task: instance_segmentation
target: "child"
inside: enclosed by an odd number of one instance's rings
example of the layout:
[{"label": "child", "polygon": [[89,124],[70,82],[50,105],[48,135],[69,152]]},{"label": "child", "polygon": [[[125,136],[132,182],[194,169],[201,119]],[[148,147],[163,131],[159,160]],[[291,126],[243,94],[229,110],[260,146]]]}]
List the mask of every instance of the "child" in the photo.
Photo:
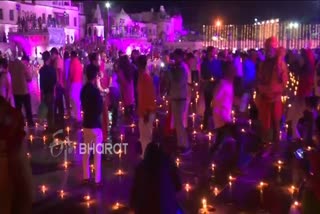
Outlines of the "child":
[{"label": "child", "polygon": [[213,103],[212,101],[213,109],[213,118],[216,131],[216,141],[211,150],[214,153],[222,142],[226,134],[231,133],[233,128],[232,121],[232,114],[233,96],[234,98],[233,89],[233,82],[236,69],[232,62],[225,62],[223,65],[223,69],[224,77],[220,81],[218,85],[214,94]]}]

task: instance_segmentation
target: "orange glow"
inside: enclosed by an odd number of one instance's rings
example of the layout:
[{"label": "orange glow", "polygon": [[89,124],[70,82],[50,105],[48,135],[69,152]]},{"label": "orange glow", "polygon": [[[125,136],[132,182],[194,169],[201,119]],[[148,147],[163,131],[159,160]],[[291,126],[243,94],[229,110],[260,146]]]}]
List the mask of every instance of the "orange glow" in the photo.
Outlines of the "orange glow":
[{"label": "orange glow", "polygon": [[219,27],[222,25],[222,22],[219,20],[216,21],[216,26]]}]

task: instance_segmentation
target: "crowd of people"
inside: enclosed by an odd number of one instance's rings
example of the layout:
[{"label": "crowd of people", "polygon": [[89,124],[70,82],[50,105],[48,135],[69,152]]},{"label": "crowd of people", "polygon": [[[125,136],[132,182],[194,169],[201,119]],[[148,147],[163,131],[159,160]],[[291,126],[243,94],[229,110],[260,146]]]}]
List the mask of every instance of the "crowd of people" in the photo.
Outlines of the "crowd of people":
[{"label": "crowd of people", "polygon": [[[233,138],[235,124],[233,117],[234,112],[248,118],[248,106],[258,111],[256,118],[260,123],[260,137],[265,144],[272,143],[267,155],[279,155],[280,131],[282,122],[290,122],[292,129],[291,141],[295,142],[307,137],[312,141],[313,131],[320,125],[316,123],[318,117],[316,96],[320,93],[319,75],[320,71],[320,59],[313,50],[307,48],[296,52],[278,47],[276,38],[272,37],[266,41],[264,49],[232,52],[227,50],[219,50],[213,47],[208,47],[204,50],[185,51],[177,48],[172,54],[165,50],[161,56],[141,55],[138,50],[133,50],[130,58],[122,52],[112,61],[103,50],[88,54],[89,63],[85,64],[79,58],[76,50],[64,50],[62,54],[56,47],[42,53],[43,64],[39,71],[39,78],[41,97],[38,117],[44,116],[47,122],[46,134],[51,134],[59,129],[65,129],[65,115],[77,129],[83,127],[84,142],[98,144],[107,142],[109,125],[111,134],[119,125],[119,104],[124,107],[124,122],[131,125],[138,117],[139,137],[141,148],[140,156],[146,158],[138,168],[135,181],[139,186],[146,178],[157,179],[154,167],[160,167],[162,161],[169,157],[158,152],[159,148],[152,143],[153,127],[157,111],[157,104],[164,96],[168,98],[169,110],[167,126],[175,130],[177,138],[177,153],[187,157],[192,151],[187,130],[192,126],[188,122],[189,115],[195,109],[189,103],[196,103],[195,111],[202,117],[203,132],[215,132],[216,139],[210,150],[214,155],[227,137]],[[23,56],[21,60],[0,58],[0,95],[2,101],[19,111],[23,108],[28,127],[34,127],[32,101],[28,85],[32,79],[29,67],[29,56]],[[288,115],[284,110],[283,97],[291,74],[295,76],[299,83],[294,93]],[[150,197],[140,196],[134,189],[131,207],[139,213],[151,213],[143,210],[140,198],[150,199]],[[101,185],[101,154],[94,153],[95,170],[95,185]],[[89,154],[83,156],[83,179],[86,183],[90,180]],[[312,113],[308,136],[301,127],[301,118],[305,118],[308,113]],[[181,188],[178,177],[174,175],[171,195]],[[113,116],[110,122],[108,118],[108,111]],[[45,114],[41,115],[41,108],[45,109]],[[7,126],[4,121],[1,126]],[[144,173],[151,173],[148,177]],[[164,161],[168,166],[169,162]]]}]

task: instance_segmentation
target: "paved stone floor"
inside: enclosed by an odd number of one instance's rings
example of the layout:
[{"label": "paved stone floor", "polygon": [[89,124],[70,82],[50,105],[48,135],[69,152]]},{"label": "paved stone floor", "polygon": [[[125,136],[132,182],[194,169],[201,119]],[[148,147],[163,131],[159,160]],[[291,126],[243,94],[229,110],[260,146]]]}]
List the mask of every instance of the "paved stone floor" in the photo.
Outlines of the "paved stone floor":
[{"label": "paved stone floor", "polygon": [[[278,158],[262,158],[259,142],[248,124],[242,121],[237,125],[239,130],[237,140],[241,146],[240,150],[239,167],[235,170],[231,171],[223,157],[228,157],[228,152],[223,150],[219,153],[220,158],[216,158],[214,171],[211,167],[212,163],[208,150],[208,142],[212,143],[213,139],[209,140],[209,136],[202,133],[199,127],[199,118],[195,119],[196,128],[191,128],[189,133],[192,140],[193,150],[192,154],[186,158],[180,157],[174,157],[179,159],[179,170],[184,184],[191,187],[189,191],[184,188],[177,196],[181,205],[184,209],[185,213],[196,214],[202,206],[202,200],[206,198],[207,204],[215,208],[215,213],[233,214],[240,213],[274,213],[284,214],[297,208],[292,206],[297,197],[296,193],[291,194],[288,188],[293,184],[298,187],[300,180],[299,168],[295,166],[292,150],[284,141],[282,145],[283,155]],[[127,206],[128,202],[134,168],[140,160],[136,152],[136,144],[138,137],[138,128],[127,126],[120,122],[119,130],[110,137],[111,142],[120,142],[120,133],[124,137],[123,142],[128,142],[128,153],[120,158],[116,155],[103,156],[102,164],[103,186],[99,188],[81,185],[82,172],[80,155],[76,152],[67,155],[68,161],[67,167],[64,166],[64,152],[56,158],[52,156],[50,148],[50,139],[43,139],[42,124],[35,128],[27,130],[26,142],[33,173],[34,188],[34,196],[33,213],[61,213],[95,214],[126,213],[126,208],[115,210],[111,209],[117,203]],[[164,143],[171,150],[174,143],[174,138],[163,138],[164,116],[163,112],[159,111],[158,115],[159,123],[155,125],[154,138],[156,142]],[[69,131],[70,141],[82,142],[82,134],[81,129],[74,129],[71,125]],[[115,173],[121,168],[126,174],[118,177]],[[54,156],[60,150],[56,147],[54,151]],[[85,200],[85,196],[90,196],[90,200]],[[277,164],[280,159],[282,164]],[[231,175],[233,179],[229,180]]]}]

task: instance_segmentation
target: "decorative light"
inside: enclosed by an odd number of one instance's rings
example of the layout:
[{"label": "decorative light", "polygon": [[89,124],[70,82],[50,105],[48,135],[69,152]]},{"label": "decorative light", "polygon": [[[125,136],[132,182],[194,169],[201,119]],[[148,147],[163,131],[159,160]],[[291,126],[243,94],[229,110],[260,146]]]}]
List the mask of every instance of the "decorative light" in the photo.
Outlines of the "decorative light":
[{"label": "decorative light", "polygon": [[63,199],[65,195],[65,194],[64,190],[60,190],[59,193],[60,198]]},{"label": "decorative light", "polygon": [[207,210],[207,201],[204,197],[202,200],[202,208],[205,210]]},{"label": "decorative light", "polygon": [[215,164],[213,162],[211,165],[211,170],[214,171],[215,169]]},{"label": "decorative light", "polygon": [[106,2],[105,6],[108,10],[111,6],[111,3],[110,2]]},{"label": "decorative light", "polygon": [[219,193],[219,191],[217,187],[215,187],[213,193],[214,191],[214,194],[216,197]]},{"label": "decorative light", "polygon": [[124,205],[119,202],[114,202],[116,203],[112,206],[112,210],[119,210],[119,209],[124,207]]},{"label": "decorative light", "polygon": [[47,191],[49,189],[44,185],[42,185],[41,187],[41,191],[44,195]]},{"label": "decorative light", "polygon": [[188,192],[189,192],[191,188],[189,183],[186,183],[185,186],[185,191]]},{"label": "decorative light", "polygon": [[222,23],[220,22],[222,21],[218,20],[216,22],[216,27],[220,27]]},{"label": "decorative light", "polygon": [[178,157],[176,160],[176,166],[179,167],[180,165],[180,159]]},{"label": "decorative light", "polygon": [[125,174],[123,170],[122,169],[118,169],[116,173],[114,174],[118,176],[123,176]]}]

